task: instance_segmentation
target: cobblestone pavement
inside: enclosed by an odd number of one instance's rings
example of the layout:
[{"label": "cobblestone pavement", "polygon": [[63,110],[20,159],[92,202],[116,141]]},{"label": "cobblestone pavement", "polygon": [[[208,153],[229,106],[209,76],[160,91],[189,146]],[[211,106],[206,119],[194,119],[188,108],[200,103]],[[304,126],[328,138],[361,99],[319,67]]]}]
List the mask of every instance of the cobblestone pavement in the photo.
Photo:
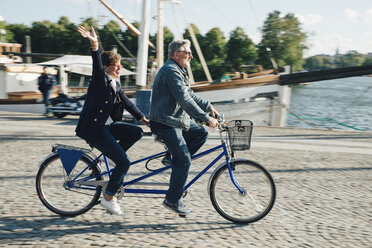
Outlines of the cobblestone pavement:
[{"label": "cobblestone pavement", "polygon": [[[261,163],[273,174],[277,188],[277,199],[274,208],[264,219],[249,225],[239,225],[228,222],[215,212],[210,202],[207,192],[208,175],[204,176],[191,189],[185,200],[186,205],[192,209],[192,213],[186,218],[180,218],[162,206],[162,197],[153,197],[125,195],[120,204],[125,212],[124,216],[119,217],[106,214],[99,205],[83,215],[72,218],[63,218],[55,215],[44,207],[37,196],[35,188],[35,177],[41,160],[50,153],[52,144],[61,143],[85,147],[84,142],[73,135],[77,117],[67,117],[63,119],[45,118],[38,114],[29,114],[0,111],[0,188],[1,192],[0,205],[0,247],[89,247],[93,246],[152,247],[371,247],[372,239],[371,227],[372,219],[372,133],[284,128],[255,127],[251,150],[239,155]],[[133,161],[150,151],[162,151],[163,147],[149,137],[145,137],[128,152]],[[205,162],[211,161],[211,155],[193,163],[190,174],[195,174]],[[210,138],[204,148],[211,147],[218,142],[216,131],[210,130]],[[129,170],[128,178],[145,170],[142,165]],[[168,181],[169,174],[162,176]]]}]

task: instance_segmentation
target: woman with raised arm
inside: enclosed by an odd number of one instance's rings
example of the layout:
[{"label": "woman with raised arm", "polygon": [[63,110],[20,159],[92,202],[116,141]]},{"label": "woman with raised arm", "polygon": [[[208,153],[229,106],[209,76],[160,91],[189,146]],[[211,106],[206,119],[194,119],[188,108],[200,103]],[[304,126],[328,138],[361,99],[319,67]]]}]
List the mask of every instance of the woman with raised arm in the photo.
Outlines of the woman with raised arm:
[{"label": "woman with raised arm", "polygon": [[92,73],[92,78],[89,84],[87,96],[76,130],[76,134],[87,142],[91,146],[96,148],[113,161],[116,165],[113,171],[101,201],[101,206],[113,213],[119,215],[123,214],[115,196],[122,184],[125,176],[129,168],[130,161],[126,153],[128,149],[142,137],[143,131],[141,127],[119,121],[115,121],[114,114],[114,104],[120,101],[124,103],[124,108],[138,120],[142,121],[145,125],[149,126],[149,121],[145,116],[129,99],[122,90],[119,81],[121,66],[121,56],[115,52],[109,51],[100,52],[97,36],[92,26],[90,32],[86,30],[83,26],[79,26],[78,31],[82,36],[90,41],[93,64]]}]

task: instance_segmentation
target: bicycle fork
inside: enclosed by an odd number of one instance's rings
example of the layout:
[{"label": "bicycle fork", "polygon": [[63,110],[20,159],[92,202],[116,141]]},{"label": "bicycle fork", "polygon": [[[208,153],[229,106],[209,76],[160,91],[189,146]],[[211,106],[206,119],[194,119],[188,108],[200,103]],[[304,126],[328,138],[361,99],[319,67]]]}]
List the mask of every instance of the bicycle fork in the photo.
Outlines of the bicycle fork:
[{"label": "bicycle fork", "polygon": [[230,178],[235,187],[239,190],[240,195],[242,195],[242,196],[246,195],[246,192],[235,179],[233,171],[235,166],[234,165],[234,160],[233,163],[230,159],[226,144],[227,143],[224,143],[222,144],[224,152],[227,165],[229,173]]}]

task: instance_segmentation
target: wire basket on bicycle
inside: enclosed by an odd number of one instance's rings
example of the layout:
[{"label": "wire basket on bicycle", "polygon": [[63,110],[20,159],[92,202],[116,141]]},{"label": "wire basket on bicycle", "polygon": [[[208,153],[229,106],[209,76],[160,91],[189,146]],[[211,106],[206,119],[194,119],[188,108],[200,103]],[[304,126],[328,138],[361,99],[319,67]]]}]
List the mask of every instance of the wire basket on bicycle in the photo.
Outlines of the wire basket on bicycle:
[{"label": "wire basket on bicycle", "polygon": [[252,122],[248,120],[233,120],[228,122],[226,127],[231,150],[233,151],[242,150],[246,150],[250,149],[251,138],[253,126]]}]

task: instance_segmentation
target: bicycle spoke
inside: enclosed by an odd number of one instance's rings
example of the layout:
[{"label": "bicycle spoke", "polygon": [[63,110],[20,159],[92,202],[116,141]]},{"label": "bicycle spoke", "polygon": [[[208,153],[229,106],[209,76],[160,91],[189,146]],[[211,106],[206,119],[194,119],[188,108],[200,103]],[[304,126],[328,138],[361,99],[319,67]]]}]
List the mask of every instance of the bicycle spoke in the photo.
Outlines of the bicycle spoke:
[{"label": "bicycle spoke", "polygon": [[[263,206],[262,206],[256,202],[256,201],[252,195],[251,193],[250,195],[250,193],[246,191],[245,194],[248,195],[251,200],[256,207],[257,208],[257,212],[261,212],[263,208]],[[246,197],[243,196],[243,198],[242,196],[243,200],[247,201]]]}]

